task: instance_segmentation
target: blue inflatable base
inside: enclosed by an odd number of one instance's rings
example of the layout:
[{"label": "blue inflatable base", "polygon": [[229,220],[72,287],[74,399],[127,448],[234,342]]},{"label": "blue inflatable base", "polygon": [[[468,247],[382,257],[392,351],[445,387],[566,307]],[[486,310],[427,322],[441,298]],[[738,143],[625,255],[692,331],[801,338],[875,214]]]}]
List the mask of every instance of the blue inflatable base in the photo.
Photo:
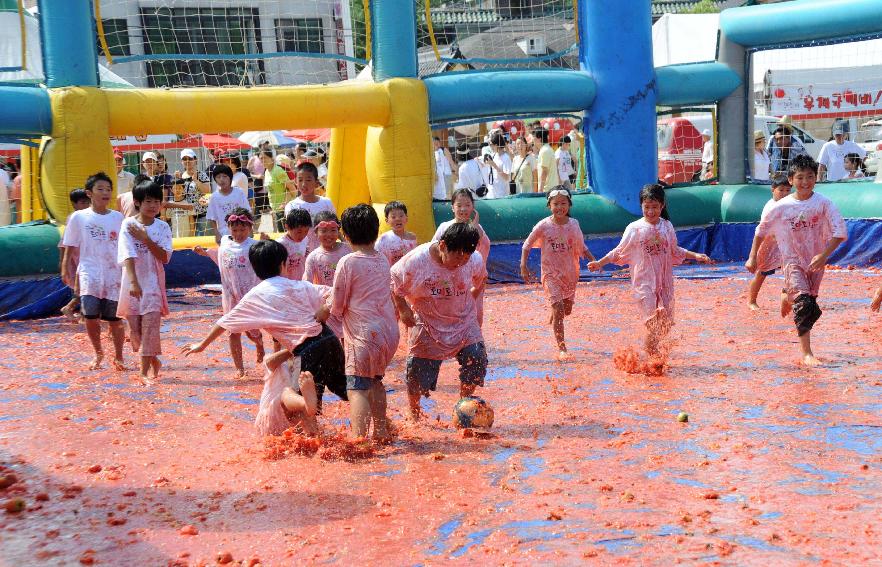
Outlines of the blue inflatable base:
[{"label": "blue inflatable base", "polygon": [[[41,318],[58,314],[60,309],[69,301],[72,292],[61,281],[59,276],[40,276],[33,279],[20,278],[0,281],[0,320]],[[749,254],[756,223],[727,223],[677,230],[679,245],[693,251],[706,253],[720,264],[744,262]],[[847,221],[848,240],[833,253],[829,263],[841,266],[853,265],[861,267],[882,266],[882,219],[858,219]],[[188,250],[174,252],[166,271],[168,288],[182,288],[220,282],[217,266],[209,259]],[[492,245],[488,265],[490,283],[523,283],[520,274],[521,243],[499,243]],[[620,236],[592,237],[585,240],[595,257],[602,257],[619,243]],[[745,275],[744,269],[734,264],[730,266],[721,266],[706,275],[690,276],[688,272],[678,273],[676,277],[724,277]],[[600,273],[588,272],[584,266],[579,278],[584,281],[599,278],[610,278],[617,267],[608,266]],[[532,250],[527,266],[538,275],[540,259],[539,250]]]}]

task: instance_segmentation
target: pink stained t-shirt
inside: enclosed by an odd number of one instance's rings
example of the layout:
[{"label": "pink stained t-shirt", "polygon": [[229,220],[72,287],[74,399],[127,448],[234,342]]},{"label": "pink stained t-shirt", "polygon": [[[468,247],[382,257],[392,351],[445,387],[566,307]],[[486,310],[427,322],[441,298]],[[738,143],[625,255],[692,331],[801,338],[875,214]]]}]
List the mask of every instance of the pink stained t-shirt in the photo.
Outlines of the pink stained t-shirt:
[{"label": "pink stained t-shirt", "polygon": [[260,281],[253,269],[249,260],[248,255],[250,248],[256,241],[250,237],[241,243],[237,243],[230,235],[222,237],[219,248],[209,250],[209,256],[217,263],[220,273],[222,289],[222,307],[224,313],[228,313],[242,298],[249,291],[257,285]]},{"label": "pink stained t-shirt", "polygon": [[[338,243],[337,248],[330,252],[320,246],[308,254],[306,261],[303,279],[312,283],[331,287],[333,285],[336,269],[339,262],[344,256],[352,252],[350,246],[345,243]],[[339,338],[343,339],[343,324],[339,317],[331,315],[326,322],[327,324]]]},{"label": "pink stained t-shirt", "polygon": [[643,315],[649,317],[660,307],[664,307],[673,315],[674,303],[673,266],[682,263],[688,251],[678,246],[675,229],[669,221],[661,218],[655,226],[642,218],[627,225],[620,242],[608,255],[611,262],[618,265],[628,265],[630,268],[633,292]]},{"label": "pink stained t-shirt", "polygon": [[331,314],[342,320],[347,375],[365,377],[383,376],[397,349],[399,341],[399,331],[391,296],[391,277],[389,263],[382,253],[367,254],[357,251],[342,257],[337,266],[333,288]]},{"label": "pink stained t-shirt", "polygon": [[[481,255],[485,269],[487,265],[491,245],[491,241],[479,223],[476,227],[480,235],[476,250]],[[484,292],[483,289],[476,300],[478,320],[480,326],[483,324],[483,308]],[[440,224],[432,240],[435,241],[440,241],[441,237],[449,226],[456,222],[454,219]]]},{"label": "pink stained t-shirt", "polygon": [[287,233],[275,240],[284,246],[288,254],[288,258],[286,262],[286,271],[282,275],[289,279],[302,280],[305,268],[305,262],[309,252],[307,239],[297,242],[290,238]]},{"label": "pink stained t-shirt", "polygon": [[[121,227],[117,258],[122,270],[122,279],[117,313],[121,316],[133,316],[156,312],[166,317],[169,313],[169,308],[166,293],[164,265],[172,255],[172,236],[169,224],[156,218],[150,226],[143,226],[134,216],[124,220]],[[150,239],[167,253],[166,262],[162,262],[153,255],[145,244],[134,238],[127,230],[133,224],[145,229]],[[134,258],[134,268],[142,293],[141,298],[130,296],[130,279],[123,263],[130,258]]]},{"label": "pink stained t-shirt", "polygon": [[391,266],[395,265],[406,254],[417,246],[417,239],[406,239],[397,235],[390,230],[380,235],[376,243],[376,249],[384,255]]},{"label": "pink stained t-shirt", "polygon": [[[780,252],[773,234],[769,234],[762,242],[757,253],[757,272],[767,272],[782,268],[782,261]],[[769,212],[777,203],[774,199],[770,199],[764,206],[761,213],[760,222],[767,218]]]},{"label": "pink stained t-shirt", "polygon": [[79,257],[77,272],[80,295],[87,295],[102,299],[118,300],[121,275],[121,270],[117,262],[119,232],[124,217],[119,211],[109,210],[104,214],[95,213],[91,207],[83,210],[76,211],[69,217],[63,240],[63,246],[78,247]]},{"label": "pink stained t-shirt", "polygon": [[412,356],[435,360],[444,360],[452,357],[465,346],[483,341],[481,330],[478,323],[476,302],[471,293],[471,288],[480,285],[486,277],[483,257],[474,253],[466,264],[455,270],[449,270],[432,258],[430,254],[430,242],[417,247],[391,268],[393,294],[406,299],[413,309],[416,319],[416,326],[409,331],[409,352]]},{"label": "pink stained t-shirt", "polygon": [[577,220],[570,218],[566,224],[560,225],[554,222],[553,217],[548,217],[537,223],[524,243],[523,249],[528,250],[533,247],[539,247],[541,251],[541,281],[551,304],[574,298],[579,277],[579,260],[585,249],[584,237]]}]

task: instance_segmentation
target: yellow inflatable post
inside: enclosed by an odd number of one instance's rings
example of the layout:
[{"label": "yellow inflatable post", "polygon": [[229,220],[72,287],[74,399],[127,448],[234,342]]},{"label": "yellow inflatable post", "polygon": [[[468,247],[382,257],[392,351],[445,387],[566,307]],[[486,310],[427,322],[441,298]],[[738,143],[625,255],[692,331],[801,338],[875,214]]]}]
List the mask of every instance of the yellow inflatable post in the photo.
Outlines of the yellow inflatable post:
[{"label": "yellow inflatable post", "polygon": [[[115,180],[116,172],[109,136],[108,111],[105,95],[100,89],[93,87],[67,87],[49,90],[53,119],[52,137],[44,139],[40,163],[41,191],[46,209],[53,218],[62,221],[73,211],[68,196],[70,189],[77,187],[82,187],[87,177],[102,170]],[[117,192],[114,182],[114,197]]]},{"label": "yellow inflatable post", "polygon": [[352,126],[343,128],[333,128],[331,136],[328,177],[327,197],[332,200],[338,213],[355,204],[371,202],[371,195],[368,186],[367,174],[365,164],[365,148],[367,132],[367,126]]},{"label": "yellow inflatable post", "polygon": [[368,127],[365,160],[372,204],[382,218],[384,206],[391,200],[401,200],[407,205],[409,214],[409,229],[416,234],[419,242],[429,241],[436,230],[432,208],[432,172],[434,168],[431,138],[428,121],[428,96],[424,85],[420,80],[395,78],[383,83],[388,93],[391,109],[389,125],[385,127]]}]

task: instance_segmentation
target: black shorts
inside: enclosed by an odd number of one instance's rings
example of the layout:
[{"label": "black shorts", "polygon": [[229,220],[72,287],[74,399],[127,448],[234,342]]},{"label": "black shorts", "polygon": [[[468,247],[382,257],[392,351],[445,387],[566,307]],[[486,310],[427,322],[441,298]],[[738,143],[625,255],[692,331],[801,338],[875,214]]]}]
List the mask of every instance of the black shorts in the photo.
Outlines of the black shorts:
[{"label": "black shorts", "polygon": [[820,317],[822,312],[816,301],[816,297],[806,294],[801,294],[795,300],[793,304],[793,310],[794,320],[799,336],[802,336],[809,332]]},{"label": "black shorts", "polygon": [[320,403],[325,387],[343,400],[348,400],[346,389],[347,383],[345,372],[345,358],[342,346],[338,338],[326,324],[322,324],[322,331],[319,335],[309,338],[293,349],[293,355],[301,357],[301,371],[308,371],[312,373],[315,382],[318,399]]}]

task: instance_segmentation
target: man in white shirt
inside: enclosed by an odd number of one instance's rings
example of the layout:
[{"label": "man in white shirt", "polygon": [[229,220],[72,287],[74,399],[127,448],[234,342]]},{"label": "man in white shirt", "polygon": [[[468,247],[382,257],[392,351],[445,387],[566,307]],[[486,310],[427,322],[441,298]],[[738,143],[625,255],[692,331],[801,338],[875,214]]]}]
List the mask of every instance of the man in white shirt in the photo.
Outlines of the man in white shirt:
[{"label": "man in white shirt", "polygon": [[702,165],[702,179],[708,179],[713,177],[714,147],[712,140],[712,132],[708,129],[704,129],[701,133],[703,145],[703,149],[701,161]]},{"label": "man in white shirt", "polygon": [[124,169],[124,158],[123,154],[117,151],[114,154],[117,172],[117,195],[129,192],[133,189],[135,175],[129,172]]},{"label": "man in white shirt", "polygon": [[833,182],[847,177],[847,172],[844,165],[844,157],[850,153],[857,153],[863,160],[866,156],[866,151],[854,142],[846,139],[844,127],[841,123],[836,123],[833,128],[834,139],[825,143],[821,150],[818,160],[819,165],[818,180]]},{"label": "man in white shirt", "polygon": [[478,188],[484,185],[486,190],[486,185],[479,160],[474,157],[475,151],[469,149],[464,143],[457,151],[457,155],[461,162],[458,171],[458,180],[456,184],[456,189],[466,188],[477,194]]},{"label": "man in white shirt", "polygon": [[433,200],[446,200],[450,198],[447,191],[447,178],[453,175],[455,165],[448,149],[442,146],[441,140],[437,137],[433,137],[435,165],[436,173],[433,191]]}]

